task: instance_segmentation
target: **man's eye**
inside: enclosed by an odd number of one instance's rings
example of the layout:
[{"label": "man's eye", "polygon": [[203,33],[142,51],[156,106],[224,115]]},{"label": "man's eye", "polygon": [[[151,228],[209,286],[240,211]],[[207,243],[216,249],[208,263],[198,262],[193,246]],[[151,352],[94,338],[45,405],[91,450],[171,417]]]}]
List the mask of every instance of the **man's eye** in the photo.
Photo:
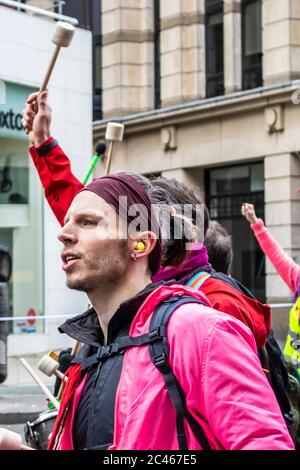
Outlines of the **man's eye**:
[{"label": "man's eye", "polygon": [[97,221],[88,219],[87,219],[83,221],[82,225],[85,227],[91,226],[95,226],[97,225]]}]

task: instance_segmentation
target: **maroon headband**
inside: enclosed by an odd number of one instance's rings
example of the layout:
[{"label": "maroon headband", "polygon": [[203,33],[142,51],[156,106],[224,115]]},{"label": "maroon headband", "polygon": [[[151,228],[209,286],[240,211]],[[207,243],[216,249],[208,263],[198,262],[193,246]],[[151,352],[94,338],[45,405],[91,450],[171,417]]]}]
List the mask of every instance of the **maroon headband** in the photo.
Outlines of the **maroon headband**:
[{"label": "maroon headband", "polygon": [[[113,207],[117,213],[128,221],[128,223],[135,221],[141,222],[138,225],[140,232],[151,230],[157,236],[157,241],[154,249],[149,256],[149,262],[152,275],[157,272],[160,266],[162,251],[161,235],[158,221],[151,204],[148,194],[139,182],[133,177],[124,173],[120,172],[111,175],[102,177],[95,180],[80,191],[89,190],[95,193]],[[134,207],[134,205],[139,205],[139,207]]]}]

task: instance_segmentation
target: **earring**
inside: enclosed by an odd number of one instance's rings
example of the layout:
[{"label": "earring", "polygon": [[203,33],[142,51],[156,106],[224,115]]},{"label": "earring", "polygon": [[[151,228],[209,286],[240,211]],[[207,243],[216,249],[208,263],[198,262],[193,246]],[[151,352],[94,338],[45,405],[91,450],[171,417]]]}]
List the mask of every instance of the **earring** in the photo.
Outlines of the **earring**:
[{"label": "earring", "polygon": [[134,251],[132,254],[132,257],[135,262],[137,259],[137,255]]},{"label": "earring", "polygon": [[139,251],[143,251],[145,248],[145,246],[143,242],[138,242],[135,247],[135,250]]}]

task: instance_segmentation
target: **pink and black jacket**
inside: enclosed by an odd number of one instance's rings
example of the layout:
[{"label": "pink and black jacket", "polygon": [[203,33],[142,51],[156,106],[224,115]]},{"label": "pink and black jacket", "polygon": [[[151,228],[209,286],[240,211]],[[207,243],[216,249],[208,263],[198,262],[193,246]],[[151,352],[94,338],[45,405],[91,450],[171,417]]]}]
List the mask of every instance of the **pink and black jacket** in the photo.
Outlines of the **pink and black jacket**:
[{"label": "pink and black jacket", "polygon": [[[257,355],[255,342],[252,334],[246,326],[228,315],[213,310],[204,295],[183,286],[171,285],[162,285],[151,291],[131,321],[129,336],[137,336],[147,333],[153,311],[166,297],[188,294],[203,301],[206,305],[190,304],[179,307],[172,316],[169,322],[167,335],[170,348],[170,364],[176,377],[185,393],[187,406],[194,419],[200,424],[212,449],[246,450],[293,449],[293,445],[274,395],[262,370]],[[176,434],[176,413],[167,391],[161,374],[150,359],[149,349],[147,345],[129,349],[125,352],[115,398],[112,440],[107,450],[132,449],[130,450],[179,450]],[[76,411],[83,396],[87,375],[81,371],[80,364],[76,364],[69,369],[69,378],[64,392],[60,410],[48,449],[74,449],[74,427]],[[186,431],[189,449],[201,450],[199,443],[186,422]]]}]

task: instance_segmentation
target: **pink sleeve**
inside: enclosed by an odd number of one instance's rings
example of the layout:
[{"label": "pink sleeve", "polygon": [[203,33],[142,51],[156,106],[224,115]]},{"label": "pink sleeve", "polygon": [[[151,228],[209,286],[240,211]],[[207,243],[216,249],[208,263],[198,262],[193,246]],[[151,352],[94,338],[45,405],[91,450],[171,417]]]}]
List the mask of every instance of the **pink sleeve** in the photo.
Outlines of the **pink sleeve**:
[{"label": "pink sleeve", "polygon": [[265,226],[263,221],[260,218],[257,223],[250,225],[258,242],[262,250],[274,267],[280,276],[293,292],[295,292],[300,278],[300,266],[293,261],[291,257],[287,255]]},{"label": "pink sleeve", "polygon": [[274,394],[262,369],[256,350],[255,340],[249,329],[244,325],[226,315],[218,320],[209,333],[202,368],[203,372],[202,383],[204,394],[204,403],[207,413],[207,418],[214,434],[224,449],[233,450],[293,450],[294,446]]},{"label": "pink sleeve", "polygon": [[231,316],[206,307],[193,304],[186,304],[178,308],[177,313],[173,314],[168,325],[168,338],[170,349],[170,364],[176,377],[184,391],[188,408],[191,413],[200,423],[212,449],[241,450],[282,450],[295,449],[288,431],[275,396],[263,371],[258,356],[255,340],[249,328]]}]

